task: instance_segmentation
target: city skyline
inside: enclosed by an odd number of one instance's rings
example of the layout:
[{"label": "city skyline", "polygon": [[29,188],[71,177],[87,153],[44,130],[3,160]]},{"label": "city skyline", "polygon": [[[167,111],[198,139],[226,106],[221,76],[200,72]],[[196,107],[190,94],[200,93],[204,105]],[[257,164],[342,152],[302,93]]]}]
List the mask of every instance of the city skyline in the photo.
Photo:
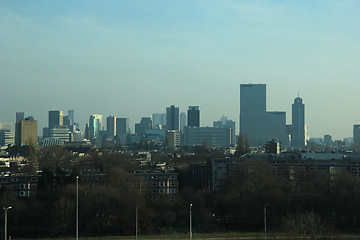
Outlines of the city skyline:
[{"label": "city skyline", "polygon": [[39,123],[39,130],[48,124],[47,114],[49,110],[75,110],[75,117],[82,131],[91,114],[129,118],[132,131],[141,118],[159,112],[164,113],[167,106],[174,105],[180,108],[180,112],[186,111],[189,106],[201,106],[200,126],[211,126],[213,121],[225,115],[239,124],[239,84],[252,83],[262,83],[267,85],[267,110],[286,111],[286,122],[291,124],[291,105],[298,92],[306,104],[305,122],[308,126],[310,137],[322,137],[326,134],[331,134],[335,140],[352,136],[353,125],[359,123],[360,113],[357,108],[360,97],[357,92],[360,87],[358,61],[360,50],[360,34],[358,28],[360,21],[358,14],[360,3],[356,1],[321,1],[301,2],[253,1],[249,2],[227,1],[188,2],[178,1],[121,1],[79,1],[75,2],[51,1],[0,1],[0,21],[2,50],[0,56],[0,76],[2,93],[0,99],[0,122],[15,122],[15,112],[25,112],[25,116],[32,115]]}]

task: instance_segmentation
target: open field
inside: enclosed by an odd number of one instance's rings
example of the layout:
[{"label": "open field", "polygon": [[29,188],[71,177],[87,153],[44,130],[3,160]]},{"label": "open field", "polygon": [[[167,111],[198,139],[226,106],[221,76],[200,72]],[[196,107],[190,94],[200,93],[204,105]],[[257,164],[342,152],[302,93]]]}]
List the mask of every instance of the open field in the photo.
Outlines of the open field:
[{"label": "open field", "polygon": [[[237,232],[235,233],[203,233],[193,234],[193,239],[200,240],[211,240],[244,239],[264,239],[264,233],[254,232],[246,232],[242,233]],[[190,238],[188,234],[165,234],[163,235],[139,235],[137,240],[144,240],[148,239],[155,240],[175,239],[180,240],[185,240]],[[104,236],[102,237],[79,237],[79,240],[134,240],[136,236]],[[360,234],[338,234],[334,239],[339,239],[339,240],[343,239],[360,240]],[[68,238],[51,238],[35,239],[31,239],[31,240],[72,240],[76,237],[70,237]],[[273,234],[269,234],[267,239],[275,239],[270,236]],[[22,240],[30,240],[30,239],[21,239]]]}]

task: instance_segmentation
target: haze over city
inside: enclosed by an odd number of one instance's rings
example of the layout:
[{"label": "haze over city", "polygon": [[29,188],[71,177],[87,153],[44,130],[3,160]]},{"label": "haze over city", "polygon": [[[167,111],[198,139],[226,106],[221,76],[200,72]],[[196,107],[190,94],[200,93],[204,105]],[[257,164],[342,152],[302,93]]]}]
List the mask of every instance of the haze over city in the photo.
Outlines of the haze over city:
[{"label": "haze over city", "polygon": [[210,125],[224,115],[237,122],[238,130],[239,110],[239,85],[247,83],[264,83],[267,87],[267,110],[286,111],[287,122],[291,124],[291,105],[299,93],[304,102],[306,123],[309,127],[310,137],[322,137],[326,134],[331,134],[335,140],[352,136],[353,125],[360,117],[357,105],[360,100],[359,62],[360,50],[359,12],[360,5],[359,1],[316,1],[288,2],[266,1],[76,1],[0,1],[0,66],[1,92],[0,122],[15,122],[15,112],[24,112],[38,120],[40,129],[48,124],[48,111],[52,109],[68,110],[74,109],[82,131],[92,114],[112,115],[129,118],[131,129],[144,116],[157,112],[165,112],[165,108],[171,105],[179,106],[181,112],[185,112],[190,105],[200,106],[202,126]]}]

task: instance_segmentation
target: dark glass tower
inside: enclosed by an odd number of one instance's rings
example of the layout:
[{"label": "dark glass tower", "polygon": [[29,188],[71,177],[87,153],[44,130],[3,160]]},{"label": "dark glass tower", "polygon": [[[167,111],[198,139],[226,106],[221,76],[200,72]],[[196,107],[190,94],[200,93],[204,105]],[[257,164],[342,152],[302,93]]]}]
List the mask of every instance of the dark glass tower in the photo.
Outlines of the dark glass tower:
[{"label": "dark glass tower", "polygon": [[305,143],[305,111],[304,113],[305,108],[301,97],[296,97],[292,106],[292,135],[291,142],[293,147],[304,147]]},{"label": "dark glass tower", "polygon": [[189,106],[189,108],[187,112],[188,118],[188,126],[191,127],[199,127],[200,125],[200,113],[199,106]]},{"label": "dark glass tower", "polygon": [[179,108],[173,105],[171,106],[166,108],[166,129],[169,130],[179,130]]}]

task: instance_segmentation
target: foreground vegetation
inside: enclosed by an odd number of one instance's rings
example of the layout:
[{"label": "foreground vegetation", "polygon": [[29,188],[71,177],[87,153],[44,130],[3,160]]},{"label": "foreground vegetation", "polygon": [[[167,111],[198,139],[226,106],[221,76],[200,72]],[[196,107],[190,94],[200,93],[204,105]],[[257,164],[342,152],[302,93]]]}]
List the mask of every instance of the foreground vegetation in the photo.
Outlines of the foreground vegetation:
[{"label": "foreground vegetation", "polygon": [[[135,210],[138,205],[139,235],[150,239],[152,234],[168,234],[165,239],[186,238],[189,226],[189,204],[192,203],[193,232],[262,232],[264,228],[264,204],[267,208],[267,228],[270,236],[287,236],[295,238],[302,237],[314,239],[330,238],[340,230],[358,231],[360,224],[360,180],[344,173],[330,176],[319,176],[315,181],[306,183],[300,187],[285,179],[279,179],[272,175],[271,168],[264,166],[250,173],[240,171],[227,179],[226,190],[216,193],[205,190],[195,190],[192,184],[189,163],[205,161],[207,157],[215,153],[203,151],[194,156],[178,158],[172,156],[162,155],[156,156],[159,160],[166,161],[180,173],[180,194],[174,201],[165,195],[152,196],[139,192],[130,172],[139,168],[133,156],[109,151],[95,152],[86,157],[74,158],[64,149],[55,147],[29,151],[31,163],[27,169],[30,173],[38,168],[43,169],[37,197],[23,200],[15,197],[11,190],[4,188],[0,190],[0,206],[12,206],[8,213],[8,233],[14,239],[24,238],[71,237],[75,236],[76,208],[76,192],[75,177],[81,170],[90,169],[108,174],[104,184],[95,186],[79,185],[79,235],[83,237],[104,236],[130,236],[135,234]],[[0,234],[3,234],[3,222],[0,222]],[[196,233],[193,238],[201,238]],[[229,234],[230,238],[239,236]],[[273,235],[280,231],[281,235]],[[255,161],[253,158],[245,161]]]}]

